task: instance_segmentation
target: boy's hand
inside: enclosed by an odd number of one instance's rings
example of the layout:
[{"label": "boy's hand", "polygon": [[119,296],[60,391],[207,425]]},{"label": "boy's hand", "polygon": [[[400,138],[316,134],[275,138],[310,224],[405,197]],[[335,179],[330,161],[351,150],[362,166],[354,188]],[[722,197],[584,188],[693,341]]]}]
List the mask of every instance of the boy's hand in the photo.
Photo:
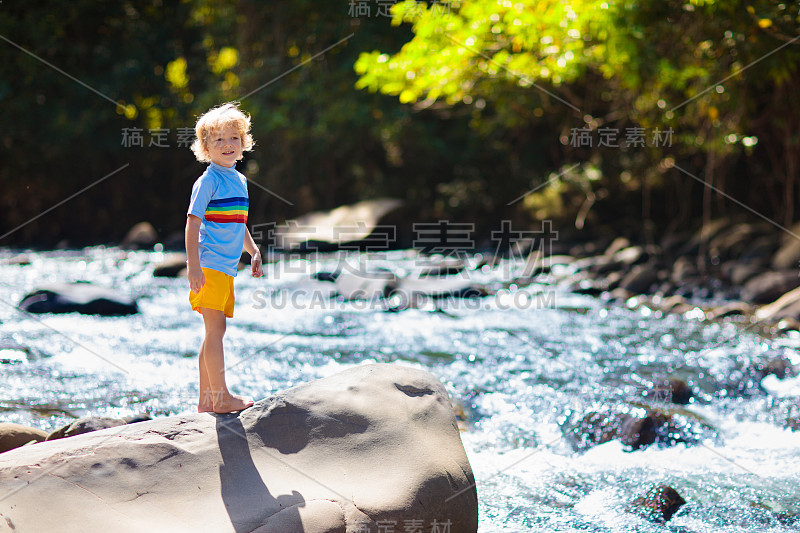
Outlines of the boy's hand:
[{"label": "boy's hand", "polygon": [[201,268],[197,267],[193,267],[189,266],[188,269],[187,275],[189,282],[191,291],[197,294],[204,285],[205,281],[204,274]]},{"label": "boy's hand", "polygon": [[262,260],[260,252],[256,252],[256,254],[251,257],[251,269],[253,277],[261,277],[263,274],[262,264]]}]

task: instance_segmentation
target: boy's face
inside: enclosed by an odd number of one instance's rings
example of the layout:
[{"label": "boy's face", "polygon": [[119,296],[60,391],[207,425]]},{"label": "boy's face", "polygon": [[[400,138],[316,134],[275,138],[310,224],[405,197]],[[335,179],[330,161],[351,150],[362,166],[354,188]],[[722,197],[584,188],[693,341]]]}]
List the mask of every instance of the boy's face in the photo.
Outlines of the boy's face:
[{"label": "boy's face", "polygon": [[206,147],[212,161],[220,166],[231,167],[241,158],[243,153],[242,146],[242,140],[239,134],[238,128],[233,124],[229,124],[223,128],[212,133],[208,138]]}]

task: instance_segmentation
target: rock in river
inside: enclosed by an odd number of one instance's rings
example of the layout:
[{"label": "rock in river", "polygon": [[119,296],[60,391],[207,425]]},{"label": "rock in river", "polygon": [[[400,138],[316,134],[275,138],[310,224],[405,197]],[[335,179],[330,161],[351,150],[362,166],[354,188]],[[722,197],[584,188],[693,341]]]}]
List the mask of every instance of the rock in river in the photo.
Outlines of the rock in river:
[{"label": "rock in river", "polygon": [[93,285],[88,283],[63,283],[48,285],[26,295],[18,306],[23,310],[32,313],[66,313],[75,312],[86,314],[109,316],[120,316],[138,313],[138,308],[135,301],[110,289]]},{"label": "rock in river", "polygon": [[661,446],[669,446],[681,443],[689,445],[695,444],[703,438],[713,436],[715,432],[708,422],[690,411],[678,408],[664,408],[646,404],[630,403],[632,404],[608,405],[582,413],[578,411],[568,413],[562,424],[562,431],[568,443],[578,452],[583,452],[593,447],[617,439],[630,450],[636,450],[655,443]]},{"label": "rock in river", "polygon": [[344,533],[358,531],[378,533],[393,524],[398,531],[410,520],[423,525],[423,532],[449,523],[451,533],[477,532],[477,496],[473,475],[460,438],[453,409],[443,384],[427,372],[397,365],[365,365],[273,395],[239,414],[219,415],[204,413],[158,419],[28,446],[0,455],[0,494],[8,494],[0,507],[0,531],[120,532],[171,531]]},{"label": "rock in river", "polygon": [[646,494],[635,499],[632,503],[633,507],[641,514],[652,521],[659,522],[669,521],[672,516],[686,503],[686,500],[674,489],[668,485],[663,484],[652,488]]}]

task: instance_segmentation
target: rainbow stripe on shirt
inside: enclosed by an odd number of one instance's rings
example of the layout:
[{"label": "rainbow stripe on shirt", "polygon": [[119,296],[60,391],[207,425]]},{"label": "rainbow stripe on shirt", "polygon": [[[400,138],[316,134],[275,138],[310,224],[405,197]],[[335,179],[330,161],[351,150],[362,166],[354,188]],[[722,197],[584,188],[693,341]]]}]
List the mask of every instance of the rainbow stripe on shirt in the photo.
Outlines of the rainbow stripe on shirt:
[{"label": "rainbow stripe on shirt", "polygon": [[247,223],[249,200],[245,197],[232,197],[223,199],[210,200],[205,212],[205,221],[221,223]]}]

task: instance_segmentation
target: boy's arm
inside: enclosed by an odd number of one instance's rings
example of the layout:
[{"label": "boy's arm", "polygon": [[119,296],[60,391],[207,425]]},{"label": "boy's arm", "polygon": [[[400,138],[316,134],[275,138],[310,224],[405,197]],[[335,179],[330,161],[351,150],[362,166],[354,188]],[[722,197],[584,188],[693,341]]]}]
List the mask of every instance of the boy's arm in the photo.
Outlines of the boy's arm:
[{"label": "boy's arm", "polygon": [[185,231],[185,243],[187,259],[188,278],[192,292],[198,293],[204,284],[204,275],[200,266],[199,255],[199,231],[202,220],[198,217],[191,214],[187,216],[187,221]]},{"label": "boy's arm", "polygon": [[262,258],[259,249],[251,235],[247,227],[244,242],[244,250],[248,252],[251,256],[251,265],[252,275],[255,277],[261,277],[263,273],[262,268]]}]

